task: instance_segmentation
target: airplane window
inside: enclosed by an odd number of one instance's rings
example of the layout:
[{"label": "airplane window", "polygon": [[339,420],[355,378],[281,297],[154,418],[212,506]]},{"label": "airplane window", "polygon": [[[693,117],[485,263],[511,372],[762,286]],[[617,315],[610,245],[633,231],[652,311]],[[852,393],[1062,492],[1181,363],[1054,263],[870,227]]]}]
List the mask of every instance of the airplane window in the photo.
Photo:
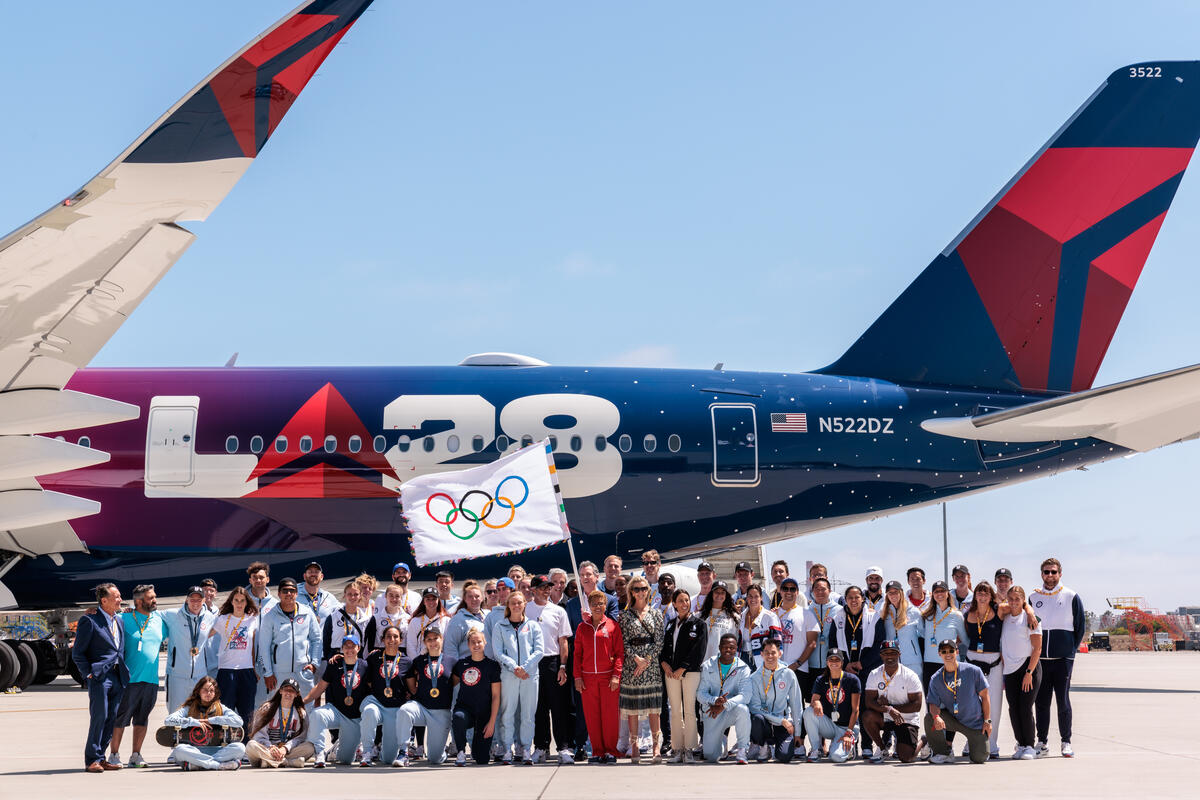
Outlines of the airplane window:
[{"label": "airplane window", "polygon": [[236,453],[238,451],[239,441],[237,436],[232,435],[227,437],[225,445],[226,452],[230,454]]},{"label": "airplane window", "polygon": [[84,447],[90,447],[91,444],[90,437],[86,436],[81,436],[78,440],[79,446]]},{"label": "airplane window", "polygon": [[348,448],[351,453],[356,453],[360,452],[362,445],[362,441],[360,437],[356,435],[349,437],[348,444]]},{"label": "airplane window", "polygon": [[552,450],[557,450],[558,445],[557,436],[553,435],[549,435],[547,438]]},{"label": "airplane window", "polygon": [[334,453],[337,448],[337,438],[332,435],[325,436],[324,449],[327,453]]},{"label": "airplane window", "polygon": [[261,453],[264,447],[264,441],[262,437],[257,434],[250,439],[250,449],[252,453],[257,454]]},{"label": "airplane window", "polygon": [[497,451],[503,453],[509,448],[509,441],[508,437],[504,435],[501,435],[496,438],[495,442]]},{"label": "airplane window", "polygon": [[484,447],[484,441],[483,437],[479,435],[475,435],[472,439],[472,448],[474,452],[481,452]]},{"label": "airplane window", "polygon": [[307,453],[311,451],[313,446],[313,442],[310,436],[305,435],[300,438],[299,443],[299,448],[302,453]]},{"label": "airplane window", "polygon": [[423,444],[423,448],[425,452],[432,452],[434,449],[435,443],[432,436],[424,437]]},{"label": "airplane window", "polygon": [[283,453],[287,451],[288,441],[286,436],[279,436],[275,441],[275,449],[277,453]]},{"label": "airplane window", "polygon": [[410,436],[402,435],[398,439],[397,446],[401,452],[408,452],[411,442]]},{"label": "airplane window", "polygon": [[570,443],[570,447],[573,452],[579,452],[582,448],[582,438],[577,435],[571,437]]},{"label": "airplane window", "polygon": [[386,445],[385,437],[381,435],[376,435],[373,440],[373,448],[375,452],[380,453],[384,452]]},{"label": "airplane window", "polygon": [[455,453],[458,451],[460,444],[459,436],[451,434],[448,438],[446,444],[448,452]]},{"label": "airplane window", "polygon": [[619,449],[623,452],[630,452],[632,445],[632,438],[627,434],[622,434],[619,438],[618,443]]},{"label": "airplane window", "polygon": [[533,442],[533,437],[527,434],[521,437],[521,446],[526,447],[531,446]]},{"label": "airplane window", "polygon": [[654,452],[657,446],[656,437],[652,434],[647,434],[644,438],[644,449],[647,453]]},{"label": "airplane window", "polygon": [[678,452],[681,448],[681,440],[679,436],[675,434],[671,434],[668,439],[668,447],[671,452]]},{"label": "airplane window", "polygon": [[605,437],[598,435],[595,440],[595,447],[598,452],[602,452],[606,449],[607,445],[607,441]]}]

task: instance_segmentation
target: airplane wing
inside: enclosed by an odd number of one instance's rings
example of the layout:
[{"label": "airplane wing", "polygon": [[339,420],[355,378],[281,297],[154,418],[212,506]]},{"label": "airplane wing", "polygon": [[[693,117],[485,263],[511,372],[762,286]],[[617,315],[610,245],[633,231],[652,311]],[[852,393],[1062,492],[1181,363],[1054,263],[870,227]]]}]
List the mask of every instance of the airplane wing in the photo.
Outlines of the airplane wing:
[{"label": "airplane wing", "polygon": [[[0,440],[16,436],[31,440],[0,448],[0,550],[11,544],[13,552],[62,552],[61,522],[100,510],[98,504],[40,490],[36,476],[106,461],[108,455],[33,434],[137,418],[138,407],[62,390],[77,368],[84,367],[196,238],[180,222],[206,219],[247,169],[314,73],[372,0],[310,0],[250,42],[180,100],[110,164],[69,197],[0,241]],[[58,533],[40,538],[59,550],[47,550],[25,541],[47,525]]]},{"label": "airplane wing", "polygon": [[1073,394],[1053,398],[1005,410],[969,417],[926,419],[920,425],[929,432],[963,439],[1010,442],[1038,442],[1092,437],[1135,451],[1142,452],[1200,435],[1200,364]]}]

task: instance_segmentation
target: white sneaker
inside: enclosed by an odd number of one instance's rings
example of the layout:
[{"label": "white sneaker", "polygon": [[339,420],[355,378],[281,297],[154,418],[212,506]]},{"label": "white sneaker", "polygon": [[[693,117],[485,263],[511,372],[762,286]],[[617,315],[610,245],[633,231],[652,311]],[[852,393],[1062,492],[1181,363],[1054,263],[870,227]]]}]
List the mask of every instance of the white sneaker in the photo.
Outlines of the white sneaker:
[{"label": "white sneaker", "polygon": [[466,751],[459,751],[455,759],[455,766],[460,767],[465,767],[467,763],[466,755]]},{"label": "white sneaker", "polygon": [[561,749],[558,754],[560,765],[574,765],[574,754],[572,750],[568,749]]},{"label": "white sneaker", "polygon": [[407,754],[400,756],[394,760],[391,765],[394,768],[405,768],[409,766],[409,759]]},{"label": "white sneaker", "polygon": [[1061,753],[1062,757],[1066,758],[1070,758],[1074,757],[1074,752],[1070,742],[1063,742],[1061,746]]},{"label": "white sneaker", "polygon": [[690,764],[696,763],[696,759],[692,751],[685,748],[682,752],[682,759],[683,763]]},{"label": "white sneaker", "polygon": [[512,751],[508,752],[505,752],[502,759],[502,763],[506,766],[512,765],[514,759]]},{"label": "white sneaker", "polygon": [[931,747],[927,744],[925,744],[919,750],[916,757],[919,760],[925,761],[930,759],[932,755]]},{"label": "white sneaker", "polygon": [[872,763],[876,764],[883,763],[884,759],[883,752],[878,748],[873,748],[867,759]]},{"label": "white sneaker", "polygon": [[369,756],[361,756],[358,760],[358,764],[360,768],[368,768],[372,766],[371,760]]},{"label": "white sneaker", "polygon": [[108,756],[106,761],[109,765],[120,766],[122,765],[122,761],[119,753],[112,752]]},{"label": "white sneaker", "polygon": [[546,757],[546,752],[538,747],[532,750],[530,758],[525,760],[535,763],[545,763]]},{"label": "white sneaker", "polygon": [[953,756],[951,755],[934,754],[929,758],[931,764],[944,764],[953,763]]},{"label": "white sneaker", "polygon": [[747,754],[745,748],[738,748],[735,752],[736,763],[740,765],[748,764]]},{"label": "white sneaker", "polygon": [[220,762],[219,766],[219,770],[238,770],[241,766],[240,759],[231,760]]},{"label": "white sneaker", "polygon": [[326,766],[326,760],[323,754],[319,754],[315,759],[313,765],[314,769],[324,769]]},{"label": "white sneaker", "polygon": [[1015,745],[1014,750],[1011,756],[1011,760],[1019,760],[1022,756],[1027,748],[1020,745]]},{"label": "white sneaker", "polygon": [[127,767],[148,767],[147,763],[143,758],[140,753],[134,751],[131,755],[127,763]]},{"label": "white sneaker", "polygon": [[1021,752],[1019,756],[1013,756],[1021,760],[1035,760],[1037,756],[1035,749],[1032,747],[1019,748]]},{"label": "white sneaker", "polygon": [[1035,746],[1034,750],[1037,758],[1045,757],[1048,753],[1048,747],[1046,742],[1042,741],[1038,741]]},{"label": "white sneaker", "polygon": [[674,764],[682,763],[684,759],[684,751],[680,750],[672,753],[667,759],[667,763]]},{"label": "white sneaker", "polygon": [[765,763],[769,760],[771,753],[771,747],[767,745],[758,747],[758,752],[756,755],[756,759],[758,763]]}]

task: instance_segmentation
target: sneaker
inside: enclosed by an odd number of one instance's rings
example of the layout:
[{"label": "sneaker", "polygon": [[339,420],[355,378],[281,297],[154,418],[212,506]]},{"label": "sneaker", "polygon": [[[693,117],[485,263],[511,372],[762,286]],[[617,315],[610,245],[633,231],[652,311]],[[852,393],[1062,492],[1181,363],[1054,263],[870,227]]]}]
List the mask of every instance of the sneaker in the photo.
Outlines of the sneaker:
[{"label": "sneaker", "polygon": [[314,761],[313,766],[316,769],[322,769],[326,768],[326,761],[323,755],[319,755]]},{"label": "sneaker", "polygon": [[400,756],[393,761],[391,766],[394,768],[407,768],[410,762],[407,754]]},{"label": "sneaker", "polygon": [[574,753],[569,749],[564,749],[559,751],[558,756],[560,765],[574,765]]},{"label": "sneaker", "polygon": [[522,760],[523,765],[532,765],[535,763],[533,759],[532,754],[527,753]]},{"label": "sneaker", "polygon": [[1074,756],[1074,752],[1072,746],[1070,742],[1062,742],[1061,749],[1061,753],[1062,757],[1067,758],[1071,758]]},{"label": "sneaker", "polygon": [[240,759],[241,766],[250,766],[250,761],[248,757],[244,756]]},{"label": "sneaker", "polygon": [[867,755],[866,760],[874,764],[879,764],[884,762],[884,754],[879,748],[875,748]]},{"label": "sneaker", "polygon": [[167,756],[166,761],[167,765],[171,765],[175,764],[175,759],[173,753]]},{"label": "sneaker", "polygon": [[801,744],[795,746],[793,753],[793,759],[798,763],[804,760],[807,756],[805,745]]},{"label": "sneaker", "polygon": [[188,762],[183,762],[179,764],[181,771],[191,771],[191,764]]},{"label": "sneaker", "polygon": [[460,767],[465,767],[467,763],[466,755],[466,751],[459,751],[455,759],[455,766]]},{"label": "sneaker", "polygon": [[1000,758],[999,749],[989,752],[989,759],[993,760],[997,760]]},{"label": "sneaker", "polygon": [[819,749],[815,749],[807,755],[806,759],[807,763],[817,763],[820,759],[820,753]]},{"label": "sneaker", "polygon": [[369,756],[360,757],[358,761],[358,766],[361,768],[368,768],[372,766],[371,760]]},{"label": "sneaker", "polygon": [[241,768],[241,763],[239,759],[220,762],[219,767],[220,770],[237,770]]},{"label": "sneaker", "polygon": [[501,760],[505,766],[511,766],[513,762],[513,754],[510,752],[505,752]]},{"label": "sneaker", "polygon": [[1015,745],[1014,750],[1011,756],[1011,760],[1019,760],[1022,756],[1027,748],[1018,744],[1019,745]]},{"label": "sneaker", "polygon": [[110,765],[119,767],[122,766],[122,761],[119,753],[113,752],[107,756],[106,763]]},{"label": "sneaker", "polygon": [[610,753],[604,756],[602,763],[608,765],[614,765],[618,763],[617,756]]},{"label": "sneaker", "polygon": [[931,748],[927,743],[921,747],[916,756],[917,760],[927,761],[931,758],[932,754]]},{"label": "sneaker", "polygon": [[413,748],[414,753],[412,757],[418,759],[424,759],[426,754],[424,746],[418,745]]},{"label": "sneaker", "polygon": [[598,764],[602,763],[603,759],[602,757],[594,756],[590,756],[586,759],[588,764]]},{"label": "sneaker", "polygon": [[736,763],[740,765],[744,765],[749,763],[747,757],[746,748],[738,748],[735,752]]},{"label": "sneaker", "polygon": [[1035,746],[1034,750],[1037,758],[1041,758],[1048,755],[1048,746],[1046,742],[1042,741],[1038,741]]},{"label": "sneaker", "polygon": [[525,759],[526,763],[545,763],[546,757],[546,751],[540,748],[535,748],[530,755]]},{"label": "sneaker", "polygon": [[759,763],[765,763],[769,760],[771,753],[771,748],[768,746],[760,746],[758,750],[756,761]]},{"label": "sneaker", "polygon": [[946,764],[953,763],[953,755],[933,754],[928,761],[933,764]]},{"label": "sneaker", "polygon": [[674,764],[682,763],[684,758],[683,752],[673,752],[667,759],[667,763]]},{"label": "sneaker", "polygon": [[147,762],[142,757],[140,753],[136,752],[131,754],[126,766],[133,768],[143,768],[148,766]]},{"label": "sneaker", "polygon": [[696,763],[696,759],[692,751],[686,749],[682,751],[682,757],[683,763],[690,764]]},{"label": "sneaker", "polygon": [[970,748],[969,744],[963,746],[961,753],[961,757],[968,758],[970,755]]},{"label": "sneaker", "polygon": [[1017,757],[1021,760],[1035,760],[1037,757],[1036,750],[1032,747],[1023,747],[1021,750],[1021,754]]}]

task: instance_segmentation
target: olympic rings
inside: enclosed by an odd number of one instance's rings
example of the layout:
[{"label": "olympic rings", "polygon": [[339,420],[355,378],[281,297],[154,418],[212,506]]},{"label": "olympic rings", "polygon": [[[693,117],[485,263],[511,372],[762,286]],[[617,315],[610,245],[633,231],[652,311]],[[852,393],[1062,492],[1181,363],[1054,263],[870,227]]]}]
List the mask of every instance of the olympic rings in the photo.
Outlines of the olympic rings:
[{"label": "olympic rings", "polygon": [[[426,512],[430,519],[438,524],[446,526],[450,533],[457,538],[464,541],[473,538],[482,526],[495,530],[505,528],[514,521],[517,509],[528,500],[530,492],[527,481],[519,475],[511,475],[502,479],[496,488],[495,497],[482,489],[470,489],[456,502],[449,494],[442,492],[433,493],[426,500]],[[500,494],[502,488],[507,482],[516,480],[523,486],[524,493],[520,500],[515,503],[512,498]],[[444,498],[451,506],[442,520],[432,512],[431,503],[436,498]],[[474,523],[474,529],[468,534],[461,534],[453,530],[452,526],[458,519],[460,513],[469,521]],[[492,524],[486,521],[496,506],[509,510],[509,518],[500,524]],[[474,512],[465,507],[467,500],[477,493],[487,499],[479,512]]]}]

